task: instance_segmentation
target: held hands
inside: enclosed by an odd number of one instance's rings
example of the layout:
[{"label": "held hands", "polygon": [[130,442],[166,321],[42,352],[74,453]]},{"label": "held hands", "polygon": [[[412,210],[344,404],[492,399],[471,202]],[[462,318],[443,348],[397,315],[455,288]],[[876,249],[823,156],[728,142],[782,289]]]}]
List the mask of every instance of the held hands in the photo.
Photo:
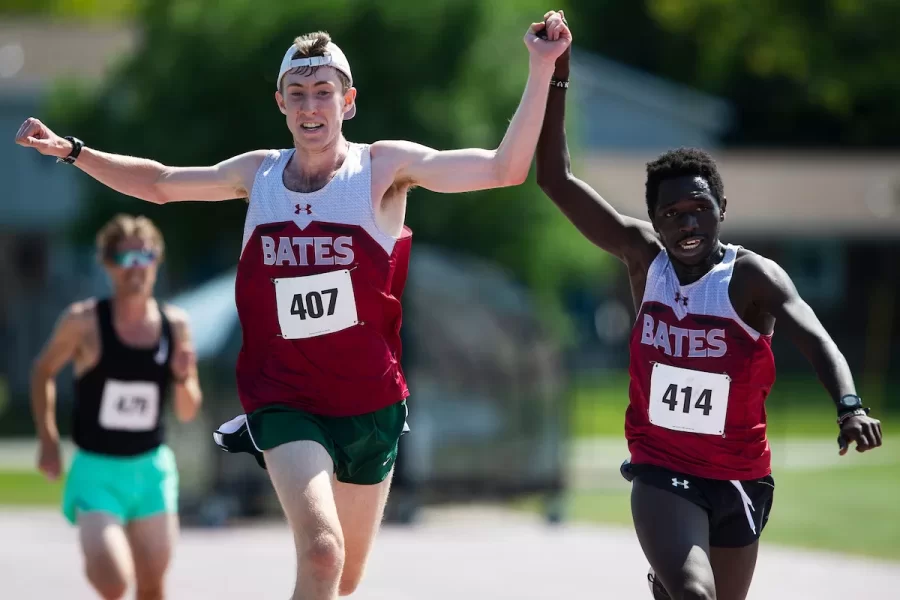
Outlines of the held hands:
[{"label": "held hands", "polygon": [[546,64],[553,65],[558,57],[562,55],[570,46],[572,41],[571,31],[565,21],[563,11],[550,11],[544,15],[544,21],[532,24],[525,36],[524,41],[529,51],[531,59]]},{"label": "held hands", "polygon": [[882,445],[882,433],[880,421],[865,415],[858,415],[849,418],[842,423],[838,437],[839,453],[842,457],[848,452],[850,443],[855,441],[857,452],[866,452]]},{"label": "held hands", "polygon": [[38,119],[30,117],[21,125],[16,135],[15,143],[22,146],[33,148],[42,154],[59,158],[64,158],[69,155],[73,147],[71,142],[57,135]]}]

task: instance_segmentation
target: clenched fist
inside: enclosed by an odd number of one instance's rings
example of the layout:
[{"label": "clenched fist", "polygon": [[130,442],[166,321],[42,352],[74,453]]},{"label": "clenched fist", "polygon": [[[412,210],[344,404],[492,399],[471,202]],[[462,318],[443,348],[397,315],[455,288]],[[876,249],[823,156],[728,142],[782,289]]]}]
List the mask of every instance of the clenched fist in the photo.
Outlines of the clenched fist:
[{"label": "clenched fist", "polygon": [[549,62],[551,64],[568,49],[572,41],[572,36],[562,11],[550,11],[544,15],[544,21],[532,24],[525,36],[525,42],[533,59]]},{"label": "clenched fist", "polygon": [[19,145],[33,148],[42,154],[59,158],[66,158],[73,149],[73,144],[67,140],[57,135],[37,118],[30,117],[24,121],[17,132],[15,142]]}]

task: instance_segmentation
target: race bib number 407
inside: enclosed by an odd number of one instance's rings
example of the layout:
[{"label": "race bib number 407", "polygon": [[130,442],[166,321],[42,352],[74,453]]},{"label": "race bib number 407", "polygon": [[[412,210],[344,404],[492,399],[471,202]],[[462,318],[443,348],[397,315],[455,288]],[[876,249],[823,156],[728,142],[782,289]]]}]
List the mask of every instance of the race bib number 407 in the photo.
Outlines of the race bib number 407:
[{"label": "race bib number 407", "polygon": [[686,369],[655,363],[651,378],[649,405],[649,419],[652,424],[672,430],[713,435],[723,435],[731,381],[728,375]]},{"label": "race bib number 407", "polygon": [[130,381],[122,381],[109,379],[105,382],[99,413],[99,423],[104,429],[139,432],[154,430],[158,423],[160,399],[158,385],[152,382]]},{"label": "race bib number 407", "polygon": [[345,269],[311,276],[274,279],[278,319],[282,334],[285,339],[303,339],[333,333],[350,327],[358,323],[357,308],[349,269]]}]

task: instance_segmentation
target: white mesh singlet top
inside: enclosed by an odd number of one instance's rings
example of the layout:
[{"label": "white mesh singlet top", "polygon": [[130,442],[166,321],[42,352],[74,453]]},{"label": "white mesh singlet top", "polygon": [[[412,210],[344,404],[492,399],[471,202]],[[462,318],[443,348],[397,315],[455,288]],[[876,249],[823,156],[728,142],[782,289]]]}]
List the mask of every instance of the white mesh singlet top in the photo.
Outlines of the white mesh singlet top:
[{"label": "white mesh singlet top", "polygon": [[378,229],[371,194],[371,162],[369,145],[350,143],[348,153],[338,172],[322,189],[307,194],[290,191],[283,184],[283,174],[295,150],[272,150],[261,164],[252,187],[236,281],[236,302],[243,333],[243,343],[237,366],[238,391],[245,412],[273,405],[294,407],[317,415],[350,416],[372,412],[404,399],[409,394],[400,364],[401,295],[405,286],[412,233],[406,228],[397,239]]},{"label": "white mesh singlet top", "polygon": [[295,153],[295,149],[271,150],[259,168],[251,192],[244,227],[242,252],[255,228],[261,224],[292,220],[303,229],[313,221],[347,224],[360,226],[380,244],[388,255],[392,252],[395,241],[393,237],[382,232],[376,224],[371,192],[371,162],[368,144],[349,143],[349,151],[341,167],[328,184],[321,189],[310,193],[302,193],[289,190],[283,185],[283,171]]}]

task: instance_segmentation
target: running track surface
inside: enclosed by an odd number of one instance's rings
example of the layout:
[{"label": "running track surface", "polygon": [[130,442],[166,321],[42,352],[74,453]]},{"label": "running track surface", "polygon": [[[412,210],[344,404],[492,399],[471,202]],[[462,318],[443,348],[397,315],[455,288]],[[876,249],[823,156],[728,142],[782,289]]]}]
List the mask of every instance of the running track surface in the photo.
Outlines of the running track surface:
[{"label": "running track surface", "polygon": [[[427,510],[419,523],[411,527],[387,526],[379,535],[364,583],[353,597],[362,600],[512,600],[651,599],[646,582],[646,562],[632,531],[572,524],[550,527],[532,517],[485,507]],[[285,525],[270,523],[222,529],[185,529],[169,577],[168,600],[246,600],[250,598],[283,600],[289,598],[294,572],[291,539]],[[0,512],[0,598],[88,600],[94,598],[82,576],[75,533],[57,513],[28,511]],[[864,597],[873,600],[894,598],[900,586],[900,564],[785,549],[763,544],[750,600],[786,600]]]}]

